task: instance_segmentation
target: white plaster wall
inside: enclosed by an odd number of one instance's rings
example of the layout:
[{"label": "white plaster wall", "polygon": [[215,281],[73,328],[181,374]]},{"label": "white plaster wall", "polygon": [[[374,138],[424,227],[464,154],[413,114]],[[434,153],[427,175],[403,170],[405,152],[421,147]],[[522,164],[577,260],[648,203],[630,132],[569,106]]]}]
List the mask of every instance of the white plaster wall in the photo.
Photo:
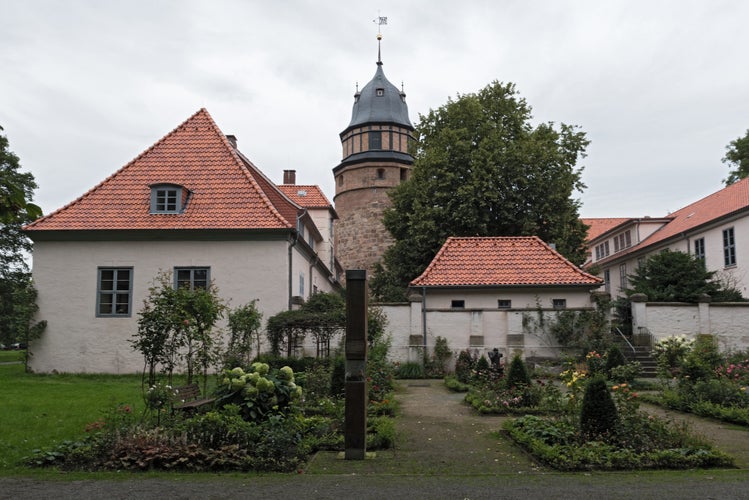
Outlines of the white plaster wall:
[{"label": "white plaster wall", "polygon": [[710,305],[710,333],[715,334],[718,338],[720,347],[725,350],[745,350],[749,349],[749,304],[740,306],[730,305]]},{"label": "white plaster wall", "polygon": [[516,288],[514,289],[489,289],[479,290],[463,289],[437,290],[427,289],[426,296],[427,309],[450,309],[452,300],[465,300],[465,309],[497,309],[499,300],[512,300],[512,309],[536,309],[539,305],[543,308],[551,308],[553,299],[566,299],[568,308],[590,307],[591,303],[590,293],[587,289],[571,288],[543,289],[545,288],[529,289]]},{"label": "white plaster wall", "polygon": [[[137,330],[138,314],[153,279],[161,270],[170,271],[176,266],[207,266],[221,296],[233,307],[245,304],[255,298],[265,320],[288,306],[288,244],[284,241],[222,241],[101,242],[41,242],[34,244],[33,276],[39,293],[39,319],[47,320],[48,326],[41,339],[32,344],[31,368],[36,371],[128,373],[143,370],[142,356],[133,350],[128,342]],[[98,267],[120,267],[133,266],[132,315],[126,318],[100,318],[95,315]]]},{"label": "white plaster wall", "polygon": [[688,336],[693,336],[699,333],[699,317],[697,304],[648,303],[646,311],[647,323],[647,328],[656,338],[660,338],[683,335]]}]

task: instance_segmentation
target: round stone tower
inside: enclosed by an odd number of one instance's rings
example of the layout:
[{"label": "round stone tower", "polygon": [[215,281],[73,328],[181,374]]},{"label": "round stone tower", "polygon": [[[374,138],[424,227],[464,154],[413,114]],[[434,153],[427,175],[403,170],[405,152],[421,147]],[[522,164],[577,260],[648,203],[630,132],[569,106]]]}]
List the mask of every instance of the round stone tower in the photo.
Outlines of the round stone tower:
[{"label": "round stone tower", "polygon": [[378,47],[377,69],[371,81],[355,93],[351,122],[340,135],[343,151],[341,163],[333,169],[336,189],[334,198],[335,208],[339,216],[335,226],[335,247],[338,260],[344,269],[365,269],[371,277],[374,264],[381,260],[383,253],[392,243],[392,239],[382,223],[383,212],[390,204],[387,192],[408,178],[413,159],[408,148],[413,139],[413,126],[410,121],[404,92],[388,81],[383,72],[383,65]]}]

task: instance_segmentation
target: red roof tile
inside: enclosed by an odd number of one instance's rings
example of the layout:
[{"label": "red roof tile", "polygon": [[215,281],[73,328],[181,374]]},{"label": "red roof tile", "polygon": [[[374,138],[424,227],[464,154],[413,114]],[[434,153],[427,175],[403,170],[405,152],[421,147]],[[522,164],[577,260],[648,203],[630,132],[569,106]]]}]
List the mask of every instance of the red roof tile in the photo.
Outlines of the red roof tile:
[{"label": "red roof tile", "polygon": [[745,178],[666,216],[672,220],[644,240],[637,247],[633,247],[630,251],[655,244],[721,218],[749,208],[749,178]]},{"label": "red roof tile", "polygon": [[[30,224],[25,228],[32,237],[35,231],[60,230],[131,230],[135,229],[156,230],[185,229],[287,229],[295,227],[295,218],[299,208],[287,199],[253,166],[248,166],[231,145],[205,109],[201,109],[179,126],[133,160],[72,203]],[[178,184],[191,192],[185,211],[179,214],[150,214],[150,186],[161,183]]]},{"label": "red roof tile", "polygon": [[423,274],[411,282],[412,286],[540,286],[581,285],[596,287],[601,284],[601,280],[581,270],[537,237],[452,237],[447,240]]},{"label": "red roof tile", "polygon": [[306,185],[285,184],[277,186],[284,194],[297,204],[305,208],[333,208],[332,204],[323,193],[321,189],[315,185]]},{"label": "red roof tile", "polygon": [[582,221],[585,225],[589,226],[587,233],[586,241],[591,241],[606,232],[618,226],[631,220],[631,218],[583,218]]}]

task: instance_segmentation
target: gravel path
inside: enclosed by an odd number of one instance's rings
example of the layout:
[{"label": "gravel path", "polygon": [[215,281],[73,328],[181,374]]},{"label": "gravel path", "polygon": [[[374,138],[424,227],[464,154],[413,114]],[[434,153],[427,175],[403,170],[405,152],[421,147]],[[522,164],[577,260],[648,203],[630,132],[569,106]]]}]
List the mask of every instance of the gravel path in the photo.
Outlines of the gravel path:
[{"label": "gravel path", "polygon": [[376,499],[516,499],[578,499],[596,496],[611,499],[749,499],[749,432],[745,429],[649,407],[648,411],[661,412],[675,419],[688,419],[695,430],[712,440],[719,448],[736,457],[740,469],[726,470],[611,473],[557,473],[540,466],[522,451],[491,433],[500,428],[503,417],[484,417],[474,414],[462,401],[464,395],[448,392],[440,381],[403,381],[403,390],[398,397],[403,415],[398,419],[399,445],[395,451],[377,452],[375,457],[362,461],[344,461],[335,453],[319,453],[301,474],[283,475],[179,475],[165,479],[129,474],[115,480],[67,480],[63,474],[57,479],[44,481],[20,478],[0,478],[0,499],[56,499],[89,498],[113,500],[137,498],[221,499],[232,498],[291,498],[315,499],[338,498]]}]

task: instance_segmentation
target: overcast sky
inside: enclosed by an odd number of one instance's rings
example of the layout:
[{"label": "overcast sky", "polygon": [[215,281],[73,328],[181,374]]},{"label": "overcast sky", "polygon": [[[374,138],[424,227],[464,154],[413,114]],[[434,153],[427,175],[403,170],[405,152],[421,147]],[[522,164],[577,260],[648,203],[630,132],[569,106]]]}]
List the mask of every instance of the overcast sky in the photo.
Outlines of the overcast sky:
[{"label": "overcast sky", "polygon": [[748,1],[566,0],[411,1],[129,0],[0,0],[0,123],[24,169],[33,173],[39,185],[36,198],[46,214],[73,200],[145,150],[202,107],[206,107],[224,133],[237,135],[240,149],[275,182],[281,183],[283,169],[296,169],[298,184],[319,184],[332,201],[334,190],[332,170],[341,160],[340,132],[349,124],[356,83],[361,87],[373,77],[377,65],[377,16],[386,16],[381,53],[387,78],[399,88],[403,82],[412,122],[456,95],[476,92],[494,80],[513,82],[532,107],[535,120],[579,125],[592,141],[582,162],[587,189],[580,195],[583,217],[662,216],[721,188],[729,168],[720,162],[727,144],[749,130]]}]

